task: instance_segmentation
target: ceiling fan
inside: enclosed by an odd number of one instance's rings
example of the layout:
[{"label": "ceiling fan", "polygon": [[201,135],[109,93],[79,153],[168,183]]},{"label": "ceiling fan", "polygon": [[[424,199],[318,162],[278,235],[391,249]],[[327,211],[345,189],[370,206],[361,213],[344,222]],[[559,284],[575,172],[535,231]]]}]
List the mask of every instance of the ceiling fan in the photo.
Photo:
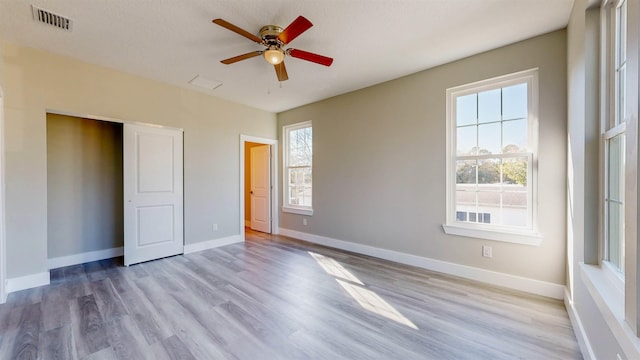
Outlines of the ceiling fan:
[{"label": "ceiling fan", "polygon": [[313,25],[309,20],[302,16],[298,16],[292,23],[283,30],[280,26],[272,25],[267,25],[262,27],[259,32],[259,37],[222,19],[214,19],[212,22],[266,47],[265,50],[255,51],[226,59],[220,62],[224,64],[231,64],[243,60],[262,55],[266,61],[273,65],[279,81],[283,81],[288,80],[288,75],[285,67],[284,60],[285,55],[316,63],[327,66],[332,65],[333,59],[328,57],[305,51],[291,48],[283,49],[284,46],[288,44]]}]

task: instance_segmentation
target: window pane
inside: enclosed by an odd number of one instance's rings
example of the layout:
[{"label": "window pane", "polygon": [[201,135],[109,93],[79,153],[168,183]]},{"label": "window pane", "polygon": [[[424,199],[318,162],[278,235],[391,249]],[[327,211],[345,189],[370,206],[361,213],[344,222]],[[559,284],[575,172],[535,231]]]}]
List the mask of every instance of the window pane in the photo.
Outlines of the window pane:
[{"label": "window pane", "polygon": [[[528,213],[527,194],[526,192],[517,192],[505,191],[503,195],[502,224],[506,226],[512,226],[523,227],[527,226]],[[522,189],[527,190],[523,186]],[[516,185],[515,187],[520,187]]]},{"label": "window pane", "polygon": [[501,201],[501,193],[496,190],[499,190],[499,186],[490,186],[492,187],[483,186],[481,190],[490,190],[488,191],[482,191],[478,192],[478,212],[487,214],[491,214],[489,216],[490,222],[484,222],[495,225],[499,225],[501,220],[501,211],[500,207]]},{"label": "window pane", "polygon": [[624,133],[611,138],[608,142],[608,166],[607,183],[608,187],[607,192],[607,200],[623,201],[624,163]]},{"label": "window pane", "polygon": [[522,118],[526,118],[528,113],[527,98],[527,84],[525,83],[508,87],[502,88],[502,108],[503,120],[506,120]]},{"label": "window pane", "polygon": [[501,123],[492,123],[490,124],[483,124],[478,126],[478,140],[479,154],[497,154],[501,153]]},{"label": "window pane", "polygon": [[477,184],[477,175],[476,170],[477,160],[467,160],[463,161],[456,161],[456,184]]},{"label": "window pane", "polygon": [[289,131],[289,151],[288,158],[289,166],[311,165],[312,161],[312,128],[310,127],[300,129]]},{"label": "window pane", "polygon": [[624,253],[624,182],[625,160],[624,154],[625,148],[625,136],[624,133],[607,140],[607,171],[606,175],[607,185],[606,197],[605,201],[606,205],[606,243],[608,258],[611,264],[620,269],[623,265]]},{"label": "window pane", "polygon": [[491,218],[490,213],[481,213],[482,217],[479,220],[479,222],[486,223],[486,224],[490,224],[491,222]]},{"label": "window pane", "polygon": [[[500,159],[486,159],[478,161],[478,184],[498,184],[501,182],[500,173]],[[498,186],[496,190],[499,190],[499,186]]]},{"label": "window pane", "polygon": [[503,123],[503,153],[526,152],[528,141],[527,119],[523,119],[517,120],[507,121]]},{"label": "window pane", "polygon": [[617,115],[616,120],[618,124],[624,122],[626,118],[626,65],[623,65],[618,71],[618,81],[617,104]]},{"label": "window pane", "polygon": [[526,190],[528,171],[528,157],[518,157],[516,158],[508,158],[503,160],[502,169],[503,176],[502,183],[507,184],[517,185],[522,191]]},{"label": "window pane", "polygon": [[289,205],[307,206],[311,206],[312,184],[311,167],[303,167],[301,168],[297,168],[289,169],[288,179],[289,189]]},{"label": "window pane", "polygon": [[495,90],[480,92],[478,95],[478,123],[495,122],[501,120],[501,92],[500,88]]},{"label": "window pane", "polygon": [[[456,216],[456,221],[468,221],[467,213],[476,211],[476,192],[472,191],[456,191],[456,202],[455,206]],[[457,188],[461,186],[458,184]],[[463,212],[466,215],[462,215]]]},{"label": "window pane", "polygon": [[477,127],[475,126],[457,127],[457,138],[456,143],[457,151],[457,155],[472,155],[477,153]]},{"label": "window pane", "polygon": [[471,95],[461,96],[456,98],[456,125],[459,126],[465,125],[476,124],[477,120],[477,94],[469,94]]},{"label": "window pane", "polygon": [[624,215],[622,209],[623,209],[621,204],[609,202],[608,205],[608,235],[607,233],[608,240],[607,244],[608,248],[608,261],[617,268],[621,270],[624,262],[622,260],[624,255],[622,246],[624,237],[622,224]]},{"label": "window pane", "polygon": [[627,27],[627,2],[625,1],[620,7],[617,11],[618,35],[617,48],[618,46],[618,66],[625,62],[626,58],[626,49]]}]

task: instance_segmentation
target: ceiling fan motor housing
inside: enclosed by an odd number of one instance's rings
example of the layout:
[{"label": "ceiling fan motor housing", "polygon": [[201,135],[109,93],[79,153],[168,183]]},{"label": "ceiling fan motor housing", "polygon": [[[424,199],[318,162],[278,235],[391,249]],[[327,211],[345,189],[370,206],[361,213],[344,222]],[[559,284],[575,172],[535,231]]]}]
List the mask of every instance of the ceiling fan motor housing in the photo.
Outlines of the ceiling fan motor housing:
[{"label": "ceiling fan motor housing", "polygon": [[261,37],[265,44],[270,45],[279,45],[279,42],[277,38],[283,30],[283,28],[275,25],[266,25],[261,28],[259,33]]}]

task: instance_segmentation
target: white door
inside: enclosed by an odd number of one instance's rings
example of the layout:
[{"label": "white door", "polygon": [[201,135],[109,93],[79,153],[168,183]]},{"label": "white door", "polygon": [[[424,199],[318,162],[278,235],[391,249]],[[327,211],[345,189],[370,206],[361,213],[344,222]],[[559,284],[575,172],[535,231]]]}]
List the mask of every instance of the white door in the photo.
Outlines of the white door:
[{"label": "white door", "polygon": [[270,170],[270,145],[263,145],[250,148],[250,156],[251,166],[250,170],[251,208],[251,229],[262,232],[271,233],[271,186],[270,181],[271,177]]},{"label": "white door", "polygon": [[124,264],[128,265],[183,253],[183,133],[179,130],[129,124],[124,124],[123,154],[124,200]]}]

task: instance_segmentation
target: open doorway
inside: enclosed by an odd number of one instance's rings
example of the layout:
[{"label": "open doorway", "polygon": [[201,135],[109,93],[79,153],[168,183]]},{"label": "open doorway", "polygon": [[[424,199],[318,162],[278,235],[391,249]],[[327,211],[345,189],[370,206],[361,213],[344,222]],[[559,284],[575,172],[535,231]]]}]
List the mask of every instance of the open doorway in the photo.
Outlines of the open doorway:
[{"label": "open doorway", "polygon": [[245,227],[257,231],[270,234],[272,230],[271,213],[271,188],[270,175],[272,170],[270,164],[271,150],[270,145],[250,142],[245,142]]},{"label": "open doorway", "polygon": [[277,140],[241,135],[240,144],[240,219],[240,236],[245,239],[245,227],[254,229],[261,232],[278,234],[277,181]]},{"label": "open doorway", "polygon": [[47,115],[47,239],[48,265],[50,269],[110,258],[124,255],[124,265],[129,265],[182,253],[184,249],[183,214],[183,131],[179,129],[147,124],[129,123],[111,119],[49,111]]},{"label": "open doorway", "polygon": [[85,117],[65,115],[48,112],[46,116],[47,122],[47,243],[48,267],[52,269],[104,258],[122,256],[124,240],[123,219],[123,167],[122,163],[123,124],[118,122],[104,121]]}]

